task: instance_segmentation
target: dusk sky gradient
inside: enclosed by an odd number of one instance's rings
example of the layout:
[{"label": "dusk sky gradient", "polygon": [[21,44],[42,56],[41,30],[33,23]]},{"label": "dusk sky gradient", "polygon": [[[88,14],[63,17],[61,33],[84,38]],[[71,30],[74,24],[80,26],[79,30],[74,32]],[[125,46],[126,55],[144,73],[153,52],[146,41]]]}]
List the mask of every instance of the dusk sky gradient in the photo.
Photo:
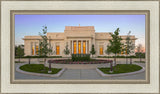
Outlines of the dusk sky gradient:
[{"label": "dusk sky gradient", "polygon": [[113,32],[118,28],[120,28],[120,35],[127,35],[128,32],[131,31],[131,35],[135,35],[137,39],[136,41],[136,45],[141,44],[144,46],[145,44],[145,15],[15,15],[15,45],[24,44],[24,41],[21,39],[25,37],[23,36],[38,35],[42,30],[42,26],[46,25],[48,28],[48,32],[64,32],[65,26],[78,26],[80,23],[80,26],[94,26],[95,28],[95,32]]}]

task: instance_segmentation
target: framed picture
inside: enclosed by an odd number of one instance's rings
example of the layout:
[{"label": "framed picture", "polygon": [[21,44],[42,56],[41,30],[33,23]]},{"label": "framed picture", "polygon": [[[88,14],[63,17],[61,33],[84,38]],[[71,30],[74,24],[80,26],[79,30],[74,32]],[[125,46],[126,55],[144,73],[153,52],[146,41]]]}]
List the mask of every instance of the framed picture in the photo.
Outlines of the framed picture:
[{"label": "framed picture", "polygon": [[76,93],[141,93],[160,93],[159,86],[159,41],[159,1],[54,1],[1,1],[1,93]]}]

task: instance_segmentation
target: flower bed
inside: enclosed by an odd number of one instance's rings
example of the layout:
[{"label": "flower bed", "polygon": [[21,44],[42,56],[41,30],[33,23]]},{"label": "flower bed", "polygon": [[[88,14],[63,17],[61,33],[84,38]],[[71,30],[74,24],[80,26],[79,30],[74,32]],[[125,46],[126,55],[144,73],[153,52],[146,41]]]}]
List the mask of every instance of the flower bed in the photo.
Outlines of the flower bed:
[{"label": "flower bed", "polygon": [[48,63],[61,64],[100,64],[111,63],[114,61],[110,60],[97,60],[83,61],[73,61],[69,59],[67,60],[48,60]]}]

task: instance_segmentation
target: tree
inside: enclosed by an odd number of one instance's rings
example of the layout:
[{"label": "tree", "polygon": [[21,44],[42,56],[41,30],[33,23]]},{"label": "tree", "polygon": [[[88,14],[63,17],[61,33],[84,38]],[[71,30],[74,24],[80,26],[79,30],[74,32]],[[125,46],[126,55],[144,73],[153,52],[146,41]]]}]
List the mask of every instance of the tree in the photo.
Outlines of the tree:
[{"label": "tree", "polygon": [[90,54],[92,54],[92,58],[93,56],[96,52],[94,46],[94,44],[92,44],[92,48],[91,49]]},{"label": "tree", "polygon": [[126,54],[125,56],[126,60],[126,65],[128,63],[128,59],[126,52],[127,52],[126,49],[127,48],[125,44],[122,45],[121,54]]},{"label": "tree", "polygon": [[137,49],[137,53],[136,53],[139,57],[140,58],[140,62],[141,62],[141,58],[143,50],[142,49],[142,45],[140,44],[138,44]]},{"label": "tree", "polygon": [[19,62],[20,64],[20,59],[23,55],[24,57],[24,45],[20,45],[16,47],[16,53],[15,53],[19,58]]},{"label": "tree", "polygon": [[18,46],[15,45],[15,56],[18,56],[17,53]]},{"label": "tree", "polygon": [[47,26],[43,26],[42,32],[44,33],[40,33],[39,31],[39,35],[41,36],[42,40],[39,41],[39,47],[38,54],[39,56],[43,56],[44,58],[44,66],[45,64],[47,55],[51,53],[52,53],[51,45],[48,43],[48,39],[46,33],[47,35]]},{"label": "tree", "polygon": [[117,28],[114,33],[115,34],[110,33],[110,34],[112,38],[113,39],[109,40],[110,44],[107,49],[108,50],[114,54],[115,55],[114,60],[116,66],[116,57],[117,53],[120,53],[121,51],[122,46],[121,48],[122,45],[121,41],[122,39],[119,35],[119,30],[120,32],[119,28]]},{"label": "tree", "polygon": [[[107,44],[107,50],[106,48],[105,53],[109,56],[111,53],[110,49],[108,49],[109,44],[108,46]],[[109,57],[108,58],[109,60]]]},{"label": "tree", "polygon": [[[132,56],[130,54],[134,52],[133,50],[135,47],[131,39],[130,38],[131,31],[129,31],[127,35],[125,44],[126,56],[128,57],[128,55]],[[132,58],[130,56],[130,65],[132,62]],[[126,60],[126,65],[128,63],[128,59],[127,57]]]},{"label": "tree", "polygon": [[71,54],[70,53],[70,50],[68,49],[68,45],[66,45],[64,50],[64,54],[67,55]]}]

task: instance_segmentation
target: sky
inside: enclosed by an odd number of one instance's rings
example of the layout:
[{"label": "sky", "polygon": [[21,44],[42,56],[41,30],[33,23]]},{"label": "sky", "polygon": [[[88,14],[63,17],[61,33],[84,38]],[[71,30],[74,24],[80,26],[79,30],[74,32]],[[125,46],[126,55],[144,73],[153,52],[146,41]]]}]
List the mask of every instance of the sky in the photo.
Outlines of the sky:
[{"label": "sky", "polygon": [[142,44],[143,48],[145,45],[145,15],[15,15],[15,45],[24,44],[24,41],[21,39],[25,36],[35,35],[39,35],[39,32],[42,32],[42,26],[46,25],[48,29],[47,33],[48,32],[64,32],[65,26],[79,26],[80,23],[80,26],[94,26],[95,28],[95,32],[113,32],[118,28],[120,28],[120,35],[127,35],[128,32],[131,31],[131,35],[135,35],[135,37],[139,39],[136,40],[136,45],[141,44]]}]

